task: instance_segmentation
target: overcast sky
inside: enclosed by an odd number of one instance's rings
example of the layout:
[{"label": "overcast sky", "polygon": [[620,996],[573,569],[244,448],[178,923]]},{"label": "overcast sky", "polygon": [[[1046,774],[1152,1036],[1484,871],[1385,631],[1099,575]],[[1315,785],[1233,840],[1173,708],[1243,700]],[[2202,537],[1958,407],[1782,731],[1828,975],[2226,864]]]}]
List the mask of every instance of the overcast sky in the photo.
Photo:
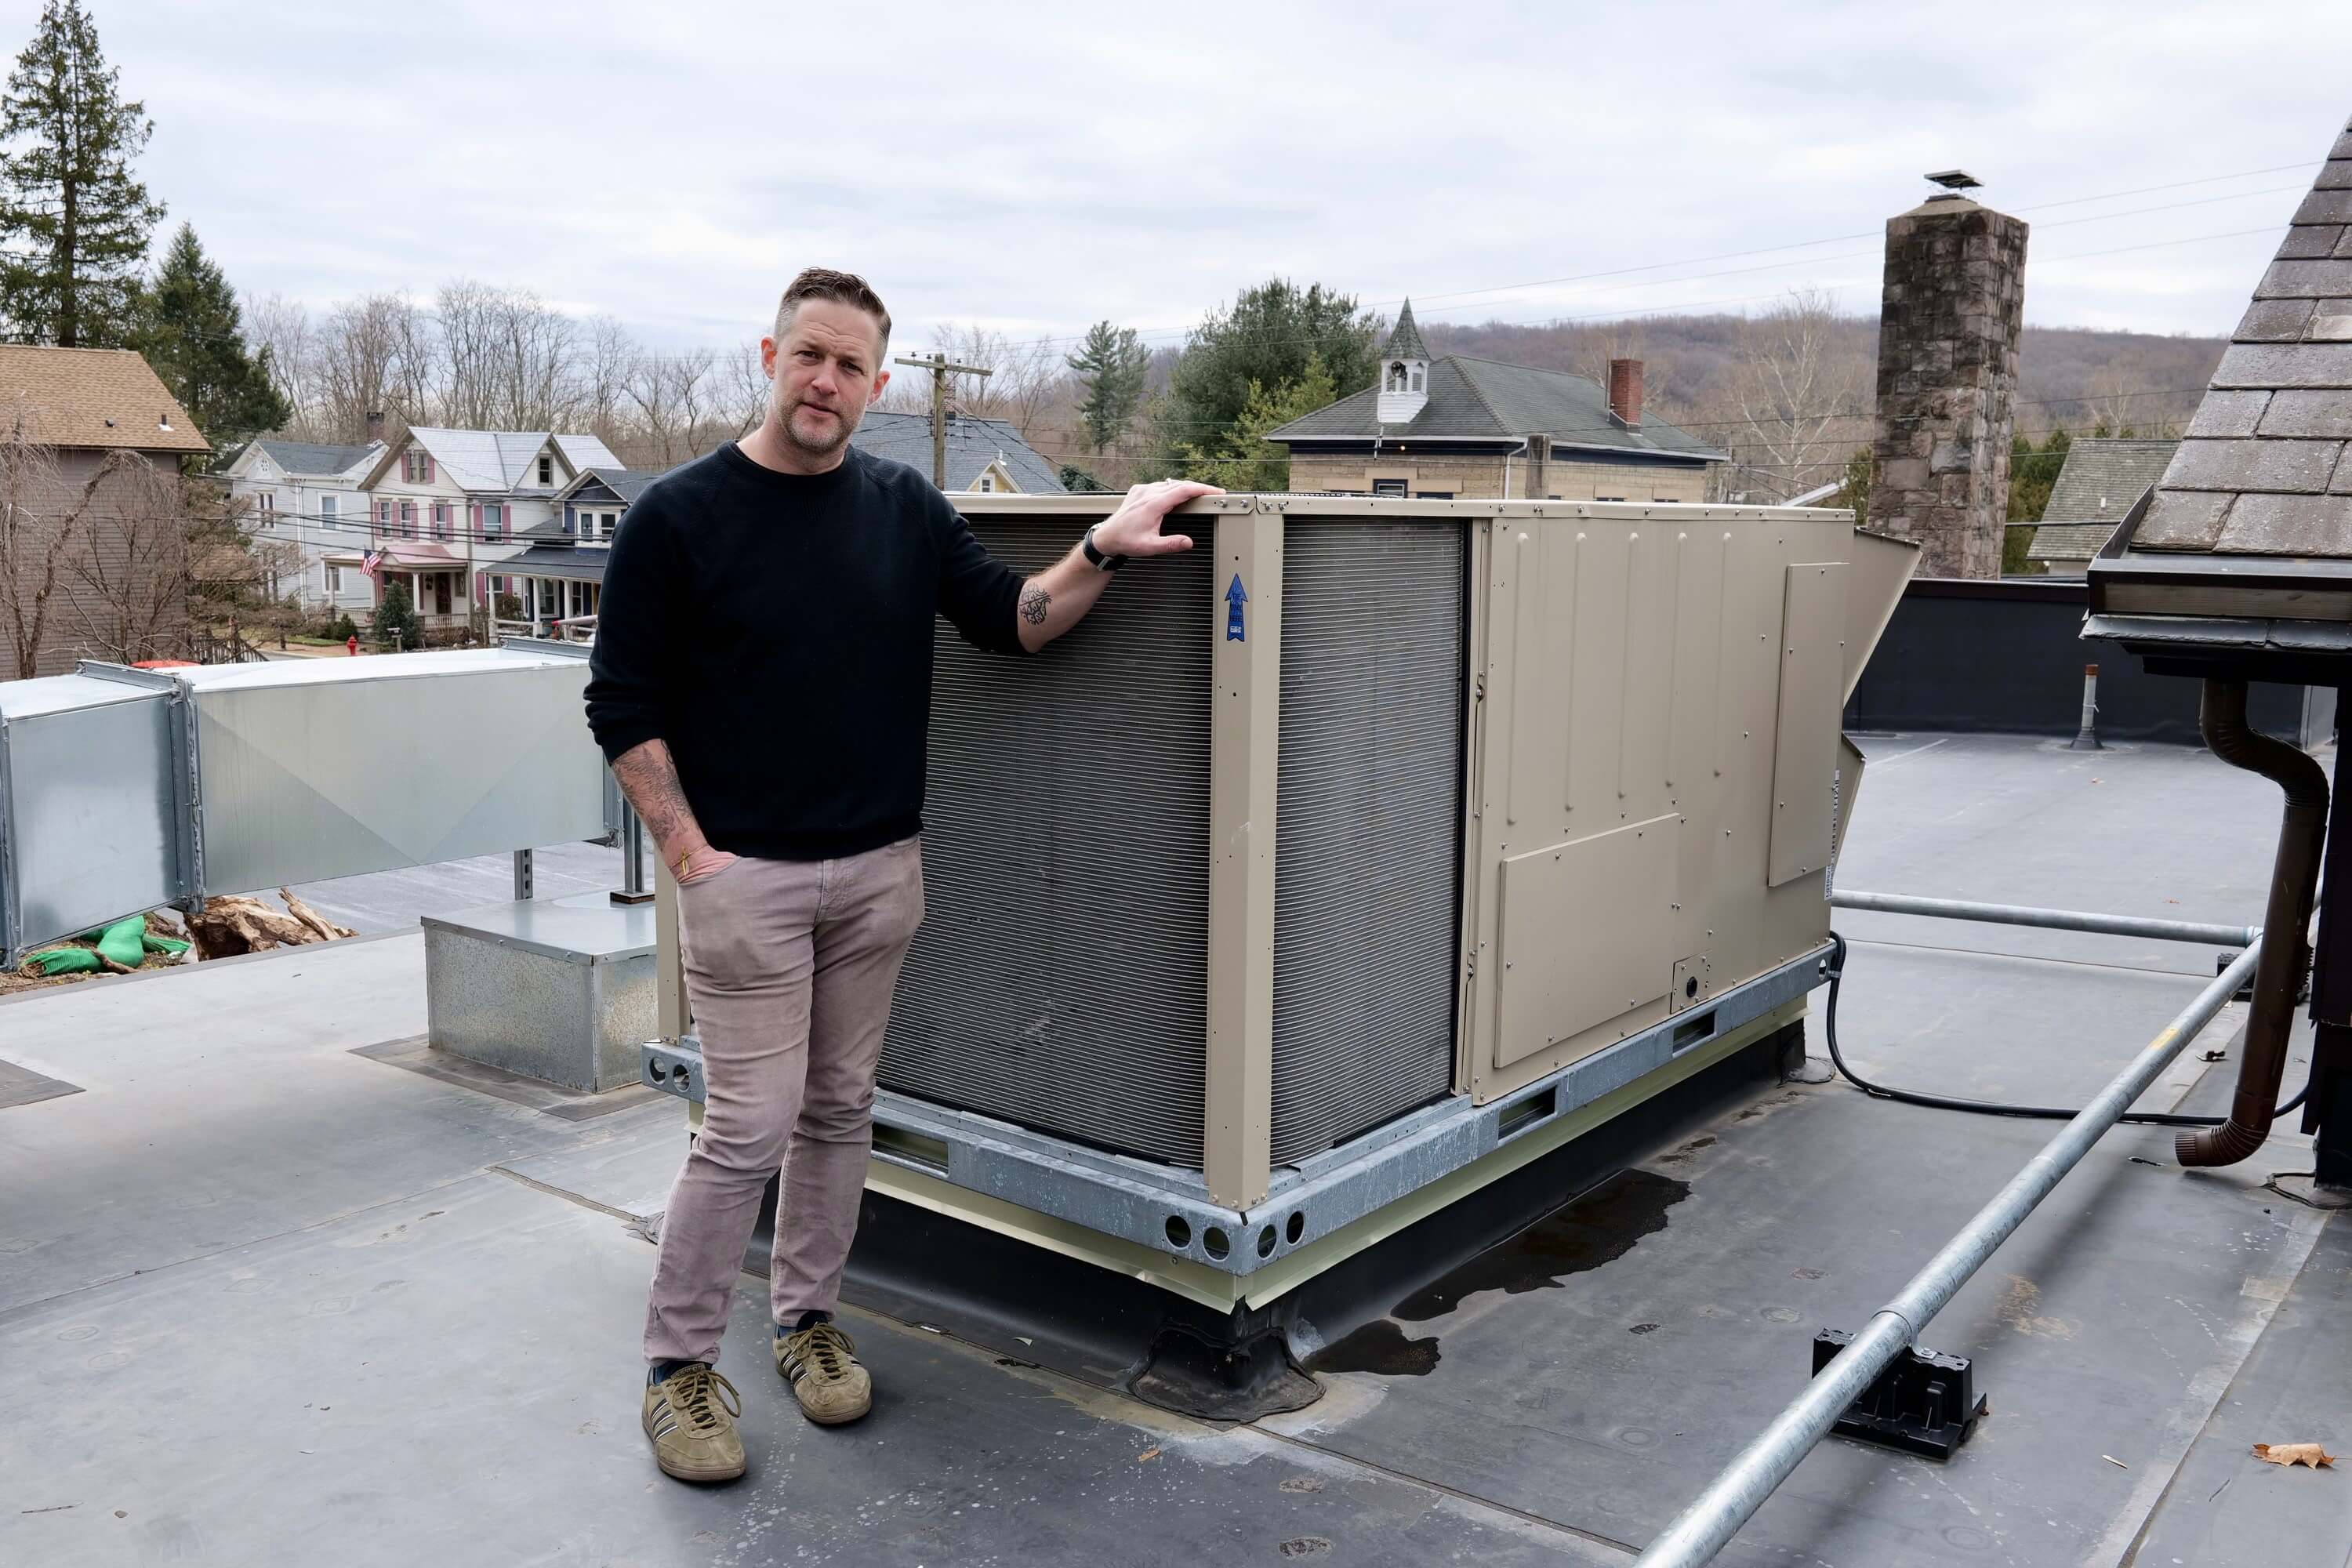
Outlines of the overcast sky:
[{"label": "overcast sky", "polygon": [[[2034,4],[1449,4],[848,5],[404,0],[393,6],[88,0],[126,95],[143,99],[156,125],[143,174],[246,291],[317,303],[463,277],[530,288],[568,310],[612,312],[658,343],[730,345],[755,334],[791,271],[818,261],[865,271],[890,304],[909,349],[942,321],[978,321],[1022,338],[1069,333],[1101,317],[1172,336],[1239,287],[1277,273],[1331,283],[1386,310],[1409,293],[1425,321],[1531,321],[1761,306],[1796,285],[1834,288],[1844,309],[1875,311],[1880,226],[1926,193],[1922,172],[1960,164],[1985,181],[1983,199],[2033,223],[2025,308],[2031,322],[2226,332],[2352,103],[2352,6],[2342,0]],[[15,0],[13,38],[29,36],[36,7]]]}]

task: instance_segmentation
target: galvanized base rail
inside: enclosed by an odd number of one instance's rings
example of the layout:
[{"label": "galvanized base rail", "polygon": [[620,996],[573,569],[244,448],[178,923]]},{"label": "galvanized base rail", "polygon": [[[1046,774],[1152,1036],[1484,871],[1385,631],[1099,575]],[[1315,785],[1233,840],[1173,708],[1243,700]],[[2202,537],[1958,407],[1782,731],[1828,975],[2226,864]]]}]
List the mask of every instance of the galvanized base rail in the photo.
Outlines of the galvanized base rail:
[{"label": "galvanized base rail", "polygon": [[1638,1558],[1634,1568],[1690,1568],[1711,1561],[1864,1391],[1912,1343],[1935,1316],[2252,974],[2261,949],[2258,938],[2179,1015],[1928,1262],[1853,1340]]},{"label": "galvanized base rail", "polygon": [[2244,947],[2260,936],[2260,927],[2225,925],[1879,893],[1840,888],[1833,890],[1830,901],[1836,908],[2187,942]]},{"label": "galvanized base rail", "polygon": [[[1311,1243],[1735,1032],[1824,984],[1827,947],[1811,951],[1484,1106],[1456,1095],[1396,1119],[1373,1131],[1275,1172],[1266,1199],[1246,1211],[1222,1206],[1211,1197],[1201,1172],[1097,1150],[1003,1121],[885,1090],[876,1096],[876,1159],[1232,1276],[1249,1276]],[[640,1049],[644,1082],[690,1101],[704,1098],[703,1063],[698,1041],[652,1041]]]}]

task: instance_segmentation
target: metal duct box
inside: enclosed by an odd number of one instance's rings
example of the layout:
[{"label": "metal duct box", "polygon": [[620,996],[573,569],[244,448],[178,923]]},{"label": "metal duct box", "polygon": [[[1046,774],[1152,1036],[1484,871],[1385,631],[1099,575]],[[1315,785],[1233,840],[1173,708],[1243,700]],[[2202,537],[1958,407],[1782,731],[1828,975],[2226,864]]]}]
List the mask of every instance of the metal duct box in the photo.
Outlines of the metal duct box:
[{"label": "metal duct box", "polygon": [[198,841],[194,893],[239,892],[605,836],[610,830],[603,760],[582,720],[584,658],[503,647],[351,659],[328,658],[194,668],[168,674],[192,715],[191,751]]},{"label": "metal duct box", "polygon": [[[1838,713],[1916,551],[1857,534],[1843,511],[1233,495],[1193,503],[1180,518],[1196,550],[1134,566],[1080,626],[1032,659],[1000,658],[940,634],[926,816],[927,921],[909,955],[884,1050],[876,1181],[898,1194],[1010,1228],[1027,1212],[1097,1237],[1087,1255],[1192,1289],[1206,1269],[1269,1291],[1460,1171],[1476,1182],[1785,1024],[1822,973],[1829,858],[1859,779],[1841,760]],[[982,542],[1024,571],[1056,560],[1115,498],[958,497]],[[1046,1226],[1022,1233],[1064,1249],[1092,1246]],[[700,1082],[656,1053],[663,1087]]]},{"label": "metal duct box", "polygon": [[173,789],[173,710],[166,694],[79,674],[0,683],[0,965],[15,966],[26,951],[172,901],[182,896],[181,849]]}]

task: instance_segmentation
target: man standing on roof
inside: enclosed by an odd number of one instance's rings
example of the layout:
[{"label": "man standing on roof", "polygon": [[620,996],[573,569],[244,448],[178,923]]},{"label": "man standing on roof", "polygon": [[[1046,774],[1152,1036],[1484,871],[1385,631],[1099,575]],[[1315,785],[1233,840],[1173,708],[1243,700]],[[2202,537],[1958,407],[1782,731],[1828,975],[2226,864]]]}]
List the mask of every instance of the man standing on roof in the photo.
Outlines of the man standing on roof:
[{"label": "man standing on roof", "polygon": [[974,645],[1007,654],[1033,653],[1083,618],[1124,560],[1190,549],[1191,539],[1160,532],[1170,510],[1213,488],[1180,481],[1138,487],[1056,564],[1025,581],[987,554],[946,498],[916,469],[859,452],[849,438],[887,383],[888,312],[862,278],[813,268],[787,286],[761,354],[773,385],[763,423],[746,436],[662,477],[630,508],[611,549],[586,699],[589,725],[677,880],[687,988],[706,1059],[706,1116],[665,1210],[644,1338],[643,1424],[662,1470],[683,1480],[730,1480],[745,1470],[733,1385],[714,1369],[735,1278],[770,1174],[784,1172],[772,1267],[774,1362],[810,1421],[838,1426],[870,1409],[870,1378],[832,1319],[864,1189],[877,1065],[898,975],[924,910],[919,835],[935,616],[945,615]]}]

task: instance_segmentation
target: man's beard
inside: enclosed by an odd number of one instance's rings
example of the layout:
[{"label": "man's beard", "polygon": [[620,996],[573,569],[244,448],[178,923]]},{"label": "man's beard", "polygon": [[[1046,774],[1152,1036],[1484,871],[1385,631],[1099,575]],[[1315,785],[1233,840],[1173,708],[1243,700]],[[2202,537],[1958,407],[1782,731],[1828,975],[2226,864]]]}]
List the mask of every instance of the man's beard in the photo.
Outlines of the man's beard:
[{"label": "man's beard", "polygon": [[[807,457],[821,458],[835,454],[848,442],[855,427],[855,422],[836,410],[819,408],[813,405],[797,404],[780,422],[780,432],[785,442]],[[794,417],[803,408],[831,416],[835,423],[835,433],[829,439],[811,440],[795,428]]]}]

